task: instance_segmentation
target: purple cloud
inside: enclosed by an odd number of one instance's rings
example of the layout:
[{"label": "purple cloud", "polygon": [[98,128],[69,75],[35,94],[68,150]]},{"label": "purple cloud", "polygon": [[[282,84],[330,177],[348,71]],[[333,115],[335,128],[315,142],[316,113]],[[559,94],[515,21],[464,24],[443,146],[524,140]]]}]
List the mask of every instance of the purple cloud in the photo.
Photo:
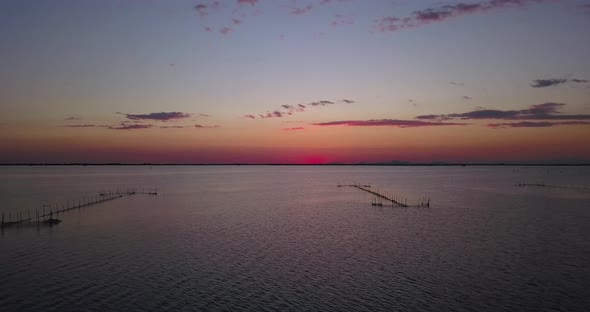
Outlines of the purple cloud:
[{"label": "purple cloud", "polygon": [[323,101],[318,101],[309,103],[308,105],[313,106],[323,106],[335,104],[334,102],[325,100],[321,100]]},{"label": "purple cloud", "polygon": [[313,123],[312,125],[321,126],[383,126],[405,128],[417,127],[440,126],[462,126],[468,124],[462,123],[432,122],[429,121],[413,120],[381,119],[373,119],[369,120],[359,120],[337,121],[317,123]]},{"label": "purple cloud", "polygon": [[421,26],[432,23],[445,21],[445,20],[469,14],[483,13],[495,9],[515,7],[522,7],[534,3],[548,2],[553,0],[491,0],[478,3],[468,3],[446,4],[415,11],[409,16],[401,18],[393,16],[385,17],[375,20],[375,27],[377,31],[384,32],[396,31],[402,29]]},{"label": "purple cloud", "polygon": [[179,112],[156,112],[158,113],[140,114],[128,114],[118,113],[125,115],[127,119],[134,120],[147,120],[166,121],[179,119],[188,118],[192,116],[192,114],[190,114]]},{"label": "purple cloud", "polygon": [[346,2],[352,1],[350,0],[321,0],[320,3],[320,5],[325,5],[335,2],[341,3]]},{"label": "purple cloud", "polygon": [[104,125],[86,124],[76,124],[72,125],[65,125],[62,127],[77,128],[89,128],[93,127],[108,128],[109,126]]},{"label": "purple cloud", "polygon": [[287,131],[294,131],[303,130],[306,128],[302,127],[294,127],[290,128],[283,128],[280,130]]},{"label": "purple cloud", "polygon": [[524,122],[504,123],[494,123],[486,125],[492,128],[504,128],[515,127],[519,128],[524,127],[548,127],[568,125],[590,125],[590,122],[584,121],[570,121],[554,122],[544,121],[538,122],[522,121]]},{"label": "purple cloud", "polygon": [[211,11],[216,10],[220,7],[220,2],[218,1],[212,1],[214,2],[206,3],[200,3],[194,6],[194,8],[197,12],[199,16],[203,18],[208,16],[211,12]]},{"label": "purple cloud", "polygon": [[[573,79],[561,78],[553,78],[551,79],[540,79],[534,80],[532,84],[531,83],[531,87],[538,88],[542,88],[546,87],[555,86],[568,83],[568,82],[579,83],[588,83],[589,81],[585,79],[571,78]],[[570,76],[572,75],[567,75]]]},{"label": "purple cloud", "polygon": [[566,83],[569,80],[565,79],[538,79],[533,81],[533,83],[529,86],[536,88],[542,88],[551,86],[555,86]]},{"label": "purple cloud", "polygon": [[226,35],[230,33],[231,32],[231,28],[227,27],[222,27],[219,31],[221,34]]},{"label": "purple cloud", "polygon": [[221,126],[217,125],[213,125],[209,126],[197,124],[194,125],[195,128],[204,129],[218,128]]},{"label": "purple cloud", "polygon": [[283,113],[279,111],[273,111],[272,113],[268,113],[264,115],[260,114],[259,117],[264,119],[267,118],[279,117],[277,118],[283,117],[284,113]]},{"label": "purple cloud", "polygon": [[[289,116],[297,113],[303,112],[307,109],[305,108],[338,104],[339,103],[343,103],[350,104],[356,102],[352,100],[345,99],[341,100],[335,101],[324,100],[316,101],[304,104],[300,104],[294,105],[285,104],[281,105],[281,110],[276,110],[271,113],[262,114],[258,114],[259,117],[263,119],[268,118]],[[249,114],[247,115],[243,115],[243,117],[248,118],[255,119],[253,115]]]},{"label": "purple cloud", "polygon": [[106,127],[109,129],[116,130],[134,130],[145,129],[153,127],[152,125],[146,124],[130,124],[122,122],[120,126],[110,126]]},{"label": "purple cloud", "polygon": [[185,126],[161,126],[158,128],[165,129],[176,129],[185,128]]},{"label": "purple cloud", "polygon": [[290,14],[293,15],[303,15],[307,13],[312,10],[313,6],[312,5],[308,5],[304,7],[298,7],[292,8]]},{"label": "purple cloud", "polygon": [[255,6],[258,2],[260,0],[237,0],[237,3],[240,4],[248,4],[252,6]]},{"label": "purple cloud", "polygon": [[590,120],[590,115],[579,114],[571,115],[563,114],[558,110],[567,104],[559,103],[548,102],[548,103],[539,104],[530,106],[528,109],[516,110],[496,110],[484,109],[472,111],[464,113],[457,113],[441,115],[425,115],[417,116],[416,119],[423,120],[436,120],[440,121],[445,120],[458,120],[481,119],[492,119],[515,120]]},{"label": "purple cloud", "polygon": [[334,17],[333,21],[330,24],[333,26],[350,25],[354,24],[354,19],[350,16],[340,14],[336,14]]}]

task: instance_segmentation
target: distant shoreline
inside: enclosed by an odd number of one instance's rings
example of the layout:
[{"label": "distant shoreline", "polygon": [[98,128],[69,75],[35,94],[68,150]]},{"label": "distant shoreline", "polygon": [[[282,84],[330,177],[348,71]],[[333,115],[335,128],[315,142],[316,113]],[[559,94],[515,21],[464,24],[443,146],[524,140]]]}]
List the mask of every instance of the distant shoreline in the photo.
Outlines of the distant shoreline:
[{"label": "distant shoreline", "polygon": [[402,163],[391,164],[383,163],[366,163],[346,164],[342,163],[318,164],[276,164],[272,163],[262,164],[245,164],[239,163],[217,164],[187,164],[165,163],[49,163],[45,164],[41,163],[30,163],[25,164],[0,164],[1,167],[16,166],[20,167],[29,166],[329,166],[363,166],[412,167],[425,167],[474,166],[526,166],[530,167],[539,166],[546,166],[550,167],[565,166],[571,167],[580,166],[590,166],[590,163],[570,164],[557,164],[535,163]]}]

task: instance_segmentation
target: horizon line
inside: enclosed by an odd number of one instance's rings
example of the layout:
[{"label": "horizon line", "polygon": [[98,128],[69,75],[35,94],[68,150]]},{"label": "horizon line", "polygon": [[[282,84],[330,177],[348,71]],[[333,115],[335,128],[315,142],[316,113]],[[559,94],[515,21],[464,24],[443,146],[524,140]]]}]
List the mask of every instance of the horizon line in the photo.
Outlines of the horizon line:
[{"label": "horizon line", "polygon": [[409,162],[405,163],[364,163],[335,163],[313,164],[287,163],[261,163],[257,164],[253,163],[0,163],[0,166],[6,167],[9,166],[590,166],[590,163],[521,163],[500,162],[480,163],[448,163],[444,162],[418,163]]}]

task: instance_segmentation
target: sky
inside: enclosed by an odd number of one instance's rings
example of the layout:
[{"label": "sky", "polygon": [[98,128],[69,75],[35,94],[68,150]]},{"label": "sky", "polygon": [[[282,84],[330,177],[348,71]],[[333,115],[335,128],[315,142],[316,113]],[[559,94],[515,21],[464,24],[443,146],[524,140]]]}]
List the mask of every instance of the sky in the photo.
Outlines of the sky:
[{"label": "sky", "polygon": [[514,163],[590,163],[590,1],[526,0],[407,1],[355,0],[231,0],[219,1],[109,0],[0,0],[0,163],[243,163],[251,164],[274,163],[312,164],[407,161],[411,162]]}]

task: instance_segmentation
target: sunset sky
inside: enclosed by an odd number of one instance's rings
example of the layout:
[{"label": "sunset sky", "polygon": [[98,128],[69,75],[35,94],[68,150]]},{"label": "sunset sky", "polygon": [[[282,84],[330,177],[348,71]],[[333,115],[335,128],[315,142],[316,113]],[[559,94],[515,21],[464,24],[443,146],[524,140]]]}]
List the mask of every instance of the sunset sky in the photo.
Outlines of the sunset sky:
[{"label": "sunset sky", "polygon": [[475,1],[281,0],[171,1],[141,0],[0,0],[0,163],[111,163],[342,163],[403,161],[580,163],[590,161],[590,1],[497,0]]}]

